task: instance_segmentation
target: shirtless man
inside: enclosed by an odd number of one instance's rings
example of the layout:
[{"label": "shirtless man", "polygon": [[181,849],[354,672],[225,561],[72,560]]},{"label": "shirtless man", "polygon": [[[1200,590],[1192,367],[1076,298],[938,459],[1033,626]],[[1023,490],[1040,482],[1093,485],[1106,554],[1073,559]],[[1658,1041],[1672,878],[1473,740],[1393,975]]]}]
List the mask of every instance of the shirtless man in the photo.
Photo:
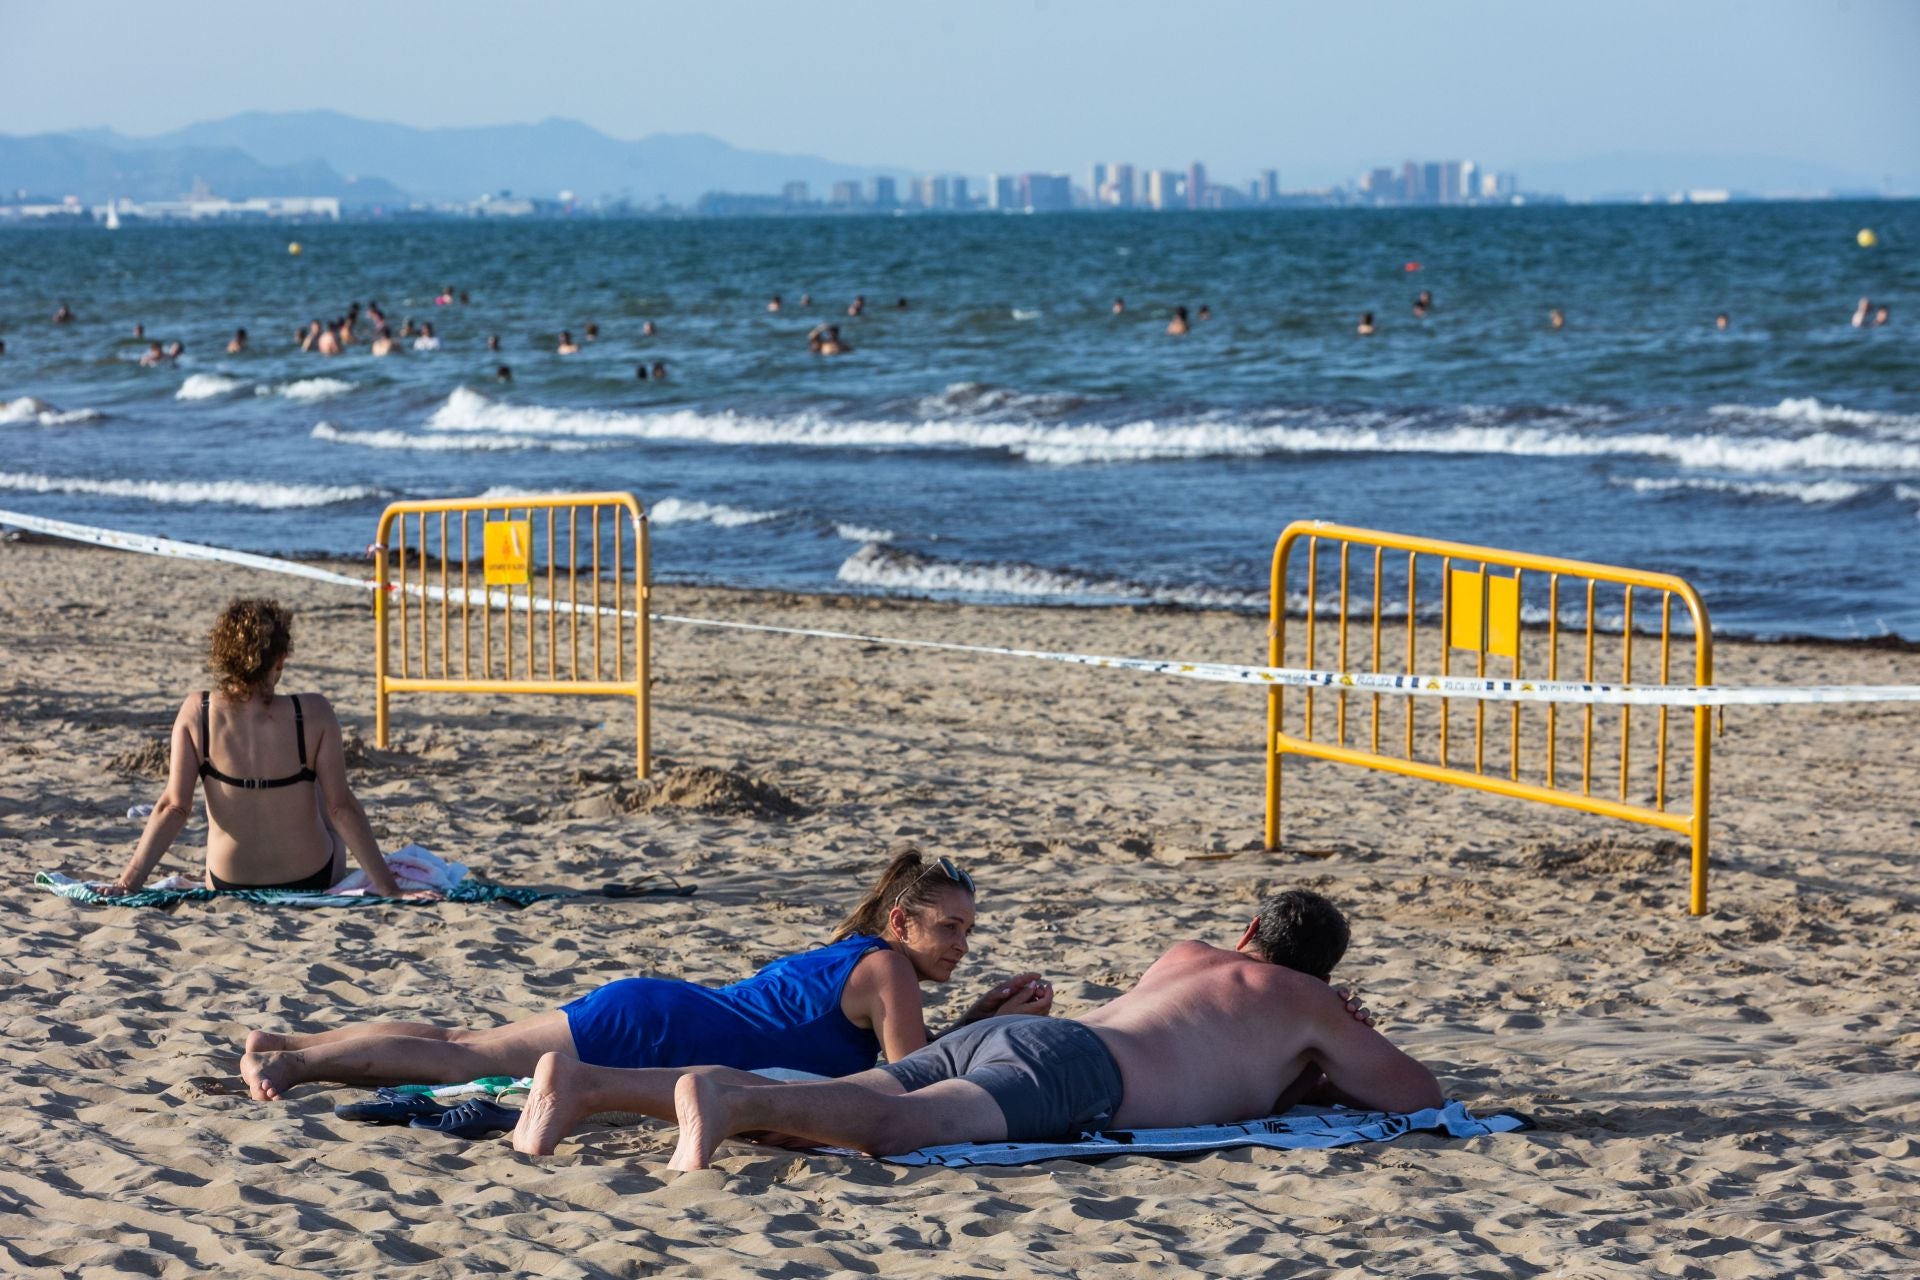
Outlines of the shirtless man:
[{"label": "shirtless man", "polygon": [[1187,308],[1183,305],[1179,305],[1174,308],[1172,317],[1166,328],[1166,333],[1171,336],[1185,336],[1191,331]]},{"label": "shirtless man", "polygon": [[1294,890],[1268,900],[1232,951],[1191,940],[1174,945],[1155,962],[1132,990],[1078,1020],[995,1017],[959,1030],[896,1062],[837,1081],[786,1085],[724,1068],[625,1071],[587,1066],[557,1053],[544,1055],[512,1143],[523,1154],[547,1155],[582,1117],[603,1111],[635,1111],[678,1121],[681,1135],[670,1168],[704,1169],[726,1137],[746,1131],[766,1131],[889,1155],[936,1143],[1046,1140],[1091,1129],[1163,1127],[1242,1122],[1284,1111],[1299,1101],[1341,1102],[1376,1110],[1409,1111],[1441,1105],[1442,1095],[1433,1074],[1373,1030],[1366,1012],[1325,982],[1347,943],[1346,921],[1320,895]]}]

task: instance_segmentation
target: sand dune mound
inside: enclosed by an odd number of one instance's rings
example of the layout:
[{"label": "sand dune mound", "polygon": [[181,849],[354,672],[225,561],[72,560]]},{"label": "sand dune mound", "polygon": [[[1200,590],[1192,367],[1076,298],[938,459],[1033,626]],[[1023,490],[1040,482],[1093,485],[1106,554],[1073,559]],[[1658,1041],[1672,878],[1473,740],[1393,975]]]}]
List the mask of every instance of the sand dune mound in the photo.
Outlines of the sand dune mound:
[{"label": "sand dune mound", "polygon": [[122,751],[114,756],[110,762],[110,767],[117,772],[147,779],[165,779],[169,771],[170,752],[167,740],[162,738],[148,738],[138,747]]},{"label": "sand dune mound", "polygon": [[1688,843],[1672,838],[1647,839],[1624,835],[1608,835],[1568,842],[1550,839],[1533,841],[1522,847],[1521,862],[1528,871],[1580,878],[1631,875],[1654,872],[1686,861],[1691,853]]},{"label": "sand dune mound", "polygon": [[563,808],[558,816],[599,817],[674,809],[717,815],[774,818],[798,815],[804,808],[790,795],[770,783],[736,772],[702,764],[671,767],[649,781],[617,784],[609,790],[577,799]]}]

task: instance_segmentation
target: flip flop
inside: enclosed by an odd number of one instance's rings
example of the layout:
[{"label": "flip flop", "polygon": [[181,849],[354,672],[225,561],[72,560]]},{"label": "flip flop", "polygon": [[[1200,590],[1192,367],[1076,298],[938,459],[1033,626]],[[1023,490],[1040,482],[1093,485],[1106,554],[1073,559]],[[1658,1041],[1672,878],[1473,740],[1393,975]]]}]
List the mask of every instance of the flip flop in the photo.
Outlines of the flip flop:
[{"label": "flip flop", "polygon": [[397,1096],[377,1096],[374,1100],[343,1103],[336,1106],[334,1114],[342,1120],[398,1125],[441,1116],[448,1110],[446,1106],[425,1095],[401,1095]]},{"label": "flip flop", "polygon": [[511,1130],[517,1125],[521,1114],[519,1110],[502,1107],[486,1099],[474,1099],[448,1109],[436,1116],[422,1116],[409,1122],[413,1128],[431,1130],[469,1139],[486,1137]]}]

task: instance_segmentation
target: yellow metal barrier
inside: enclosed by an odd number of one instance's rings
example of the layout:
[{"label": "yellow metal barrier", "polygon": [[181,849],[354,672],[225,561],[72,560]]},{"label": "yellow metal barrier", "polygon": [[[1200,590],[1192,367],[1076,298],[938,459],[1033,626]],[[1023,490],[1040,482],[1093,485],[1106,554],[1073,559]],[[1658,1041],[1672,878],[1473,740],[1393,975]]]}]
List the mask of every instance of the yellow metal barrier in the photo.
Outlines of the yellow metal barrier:
[{"label": "yellow metal barrier", "polygon": [[397,502],[383,512],[376,537],[376,732],[380,747],[388,743],[389,697],[392,692],[440,692],[617,695],[635,699],[638,776],[649,776],[650,577],[647,526],[643,509],[630,493],[583,494]]},{"label": "yellow metal barrier", "polygon": [[[1272,567],[1269,662],[1286,666],[1290,576],[1295,545],[1305,540],[1305,579],[1295,612],[1304,615],[1304,666],[1380,672],[1391,659],[1409,673],[1431,668],[1436,641],[1440,673],[1451,674],[1455,650],[1468,651],[1478,677],[1596,680],[1597,636],[1617,650],[1621,683],[1634,681],[1635,592],[1658,592],[1659,683],[1671,683],[1673,648],[1691,638],[1694,683],[1712,683],[1711,631],[1706,609],[1692,586],[1675,576],[1309,521],[1291,524],[1277,540]],[[1450,699],[1440,699],[1437,718],[1425,699],[1402,698],[1404,722],[1400,752],[1384,752],[1382,695],[1329,691],[1319,696],[1336,699],[1329,738],[1324,714],[1316,721],[1315,690],[1306,689],[1298,733],[1287,732],[1284,688],[1269,690],[1265,845],[1278,848],[1282,757],[1292,754],[1399,773],[1604,815],[1686,835],[1692,846],[1690,911],[1707,911],[1711,710],[1692,708],[1691,813],[1669,809],[1669,707],[1657,711],[1652,765],[1634,769],[1631,707],[1607,708],[1619,718],[1617,799],[1596,794],[1596,707],[1587,703],[1581,710],[1577,791],[1561,766],[1561,707],[1548,701],[1539,742],[1522,742],[1523,703],[1510,703],[1505,770],[1488,770],[1488,703],[1474,699],[1471,768],[1456,762]],[[1580,676],[1562,672],[1563,601],[1584,636],[1577,655]],[[1319,594],[1323,548],[1337,558],[1338,604],[1328,609]],[[1437,578],[1438,618],[1422,645],[1422,576]],[[1404,609],[1404,654],[1388,658],[1386,609]],[[1364,626],[1363,667],[1351,667],[1350,632]],[[1678,597],[1692,623],[1689,632],[1676,636],[1672,606]],[[1365,717],[1366,744],[1349,746],[1350,720]],[[1522,759],[1535,746],[1529,769],[1539,781],[1523,780]],[[1322,654],[1322,627],[1337,652],[1329,662]],[[1363,620],[1352,617],[1356,598],[1368,608]],[[1350,709],[1349,699],[1369,698],[1370,706]],[[1617,617],[1603,616],[1618,600]]]}]

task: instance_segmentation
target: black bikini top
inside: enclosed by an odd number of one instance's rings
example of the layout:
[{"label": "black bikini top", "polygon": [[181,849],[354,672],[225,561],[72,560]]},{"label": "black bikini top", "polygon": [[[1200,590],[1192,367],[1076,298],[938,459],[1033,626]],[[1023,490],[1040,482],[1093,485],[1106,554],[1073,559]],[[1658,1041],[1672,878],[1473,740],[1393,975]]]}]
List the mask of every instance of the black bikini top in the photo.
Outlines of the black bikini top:
[{"label": "black bikini top", "polygon": [[272,789],[317,780],[317,775],[308,763],[304,740],[304,717],[298,695],[290,695],[295,715],[296,742],[301,768],[297,773],[285,777],[272,779],[246,779],[233,777],[219,770],[210,760],[210,693],[203,690],[200,711],[202,742],[199,776],[220,781],[229,785],[245,789]]}]

